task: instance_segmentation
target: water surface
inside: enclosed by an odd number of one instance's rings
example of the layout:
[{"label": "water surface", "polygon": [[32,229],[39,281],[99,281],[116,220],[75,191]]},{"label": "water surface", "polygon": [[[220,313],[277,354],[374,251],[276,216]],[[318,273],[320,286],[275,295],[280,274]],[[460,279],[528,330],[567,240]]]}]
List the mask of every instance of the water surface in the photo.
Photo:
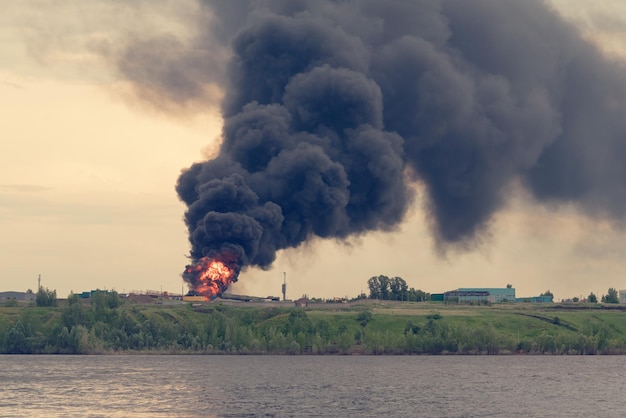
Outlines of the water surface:
[{"label": "water surface", "polygon": [[621,405],[626,388],[622,371],[626,368],[626,356],[194,356],[148,355],[81,356],[5,356],[0,356],[0,416],[21,417],[190,417],[289,416],[486,417],[623,417]]}]

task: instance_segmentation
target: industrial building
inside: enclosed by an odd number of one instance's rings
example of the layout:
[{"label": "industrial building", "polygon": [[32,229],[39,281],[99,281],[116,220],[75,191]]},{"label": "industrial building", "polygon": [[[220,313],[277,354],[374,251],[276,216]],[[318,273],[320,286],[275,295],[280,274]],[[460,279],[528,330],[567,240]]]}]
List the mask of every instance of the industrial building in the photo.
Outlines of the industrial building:
[{"label": "industrial building", "polygon": [[505,288],[461,288],[445,292],[444,297],[445,302],[461,303],[484,302],[494,303],[509,302],[516,302],[515,289],[511,287],[507,287]]},{"label": "industrial building", "polygon": [[15,300],[21,302],[35,302],[36,298],[36,294],[32,292],[24,292],[8,291],[0,292],[0,301]]},{"label": "industrial building", "polygon": [[553,296],[549,296],[543,295],[542,296],[524,297],[520,298],[516,298],[516,302],[520,302],[539,303],[552,303],[553,301]]}]

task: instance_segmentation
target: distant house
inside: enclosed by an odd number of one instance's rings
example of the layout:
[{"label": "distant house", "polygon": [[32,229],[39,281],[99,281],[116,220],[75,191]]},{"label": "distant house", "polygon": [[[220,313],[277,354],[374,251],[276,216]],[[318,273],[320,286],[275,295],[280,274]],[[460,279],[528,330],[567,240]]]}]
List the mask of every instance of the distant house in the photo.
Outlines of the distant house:
[{"label": "distant house", "polygon": [[10,291],[0,292],[0,301],[4,301],[12,299],[17,301],[28,302],[35,302],[36,298],[35,293],[20,292]]},{"label": "distant house", "polygon": [[309,302],[309,298],[308,297],[304,297],[295,301],[295,307],[307,307]]},{"label": "distant house", "polygon": [[461,288],[454,290],[448,291],[444,293],[444,301],[448,302],[459,303],[484,302],[494,303],[507,302],[513,302],[516,300],[515,293],[515,289],[511,287],[505,288]]}]

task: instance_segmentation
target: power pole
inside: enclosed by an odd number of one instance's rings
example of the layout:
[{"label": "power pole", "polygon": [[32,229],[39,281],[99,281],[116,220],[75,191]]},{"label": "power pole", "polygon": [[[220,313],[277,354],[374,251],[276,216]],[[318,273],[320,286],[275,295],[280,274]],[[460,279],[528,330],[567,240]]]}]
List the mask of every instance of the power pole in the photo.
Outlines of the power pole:
[{"label": "power pole", "polygon": [[38,285],[37,290],[38,292],[41,287],[41,274],[39,274],[38,277]]}]

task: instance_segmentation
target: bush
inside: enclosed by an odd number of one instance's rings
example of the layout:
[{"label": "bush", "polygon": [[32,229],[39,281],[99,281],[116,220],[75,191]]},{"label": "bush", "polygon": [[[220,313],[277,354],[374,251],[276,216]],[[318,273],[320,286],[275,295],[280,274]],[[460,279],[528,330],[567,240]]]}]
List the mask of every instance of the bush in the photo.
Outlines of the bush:
[{"label": "bush", "polygon": [[58,305],[56,290],[51,291],[47,288],[40,287],[36,295],[36,305],[42,307],[53,307]]},{"label": "bush", "polygon": [[373,316],[373,315],[371,311],[363,311],[358,314],[356,319],[360,324],[363,328],[364,327],[372,320]]},{"label": "bush", "polygon": [[17,307],[18,305],[18,304],[17,300],[13,298],[10,298],[6,300],[4,304],[5,307]]}]

